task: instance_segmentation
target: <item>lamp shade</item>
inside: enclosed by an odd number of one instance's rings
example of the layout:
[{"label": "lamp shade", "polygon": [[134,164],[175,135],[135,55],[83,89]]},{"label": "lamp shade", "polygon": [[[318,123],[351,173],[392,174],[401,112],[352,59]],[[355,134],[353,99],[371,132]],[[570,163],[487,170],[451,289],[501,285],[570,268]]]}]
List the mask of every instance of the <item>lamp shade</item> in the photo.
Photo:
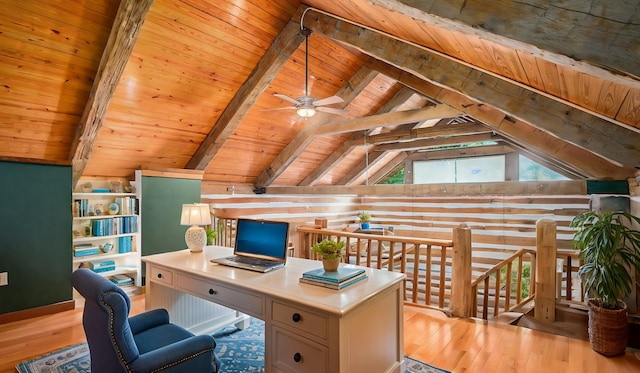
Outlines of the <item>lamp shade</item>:
[{"label": "lamp shade", "polygon": [[182,207],[181,221],[181,225],[207,225],[211,224],[211,217],[208,204],[195,203],[193,204],[183,204]]}]

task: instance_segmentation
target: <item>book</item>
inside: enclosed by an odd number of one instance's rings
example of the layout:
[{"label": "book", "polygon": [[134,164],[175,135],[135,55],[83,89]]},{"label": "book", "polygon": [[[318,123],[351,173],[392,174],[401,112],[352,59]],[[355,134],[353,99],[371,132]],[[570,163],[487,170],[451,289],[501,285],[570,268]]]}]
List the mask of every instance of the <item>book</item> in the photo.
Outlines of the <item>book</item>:
[{"label": "book", "polygon": [[366,274],[363,271],[362,273],[340,283],[328,282],[311,278],[303,277],[299,277],[299,282],[302,283],[318,286],[336,290],[339,290],[358,282],[362,280],[367,278]]},{"label": "book", "polygon": [[364,268],[358,267],[351,265],[345,265],[339,267],[337,271],[330,272],[326,272],[323,268],[314,269],[303,273],[303,278],[307,278],[324,281],[337,284],[348,280],[365,272]]},{"label": "book", "polygon": [[114,275],[109,278],[114,284],[119,285],[126,285],[131,284],[133,283],[133,279],[125,275],[121,274],[117,274],[115,275]]},{"label": "book", "polygon": [[75,247],[73,251],[74,251],[74,256],[77,257],[87,256],[100,254],[100,251],[98,247]]},{"label": "book", "polygon": [[100,270],[106,268],[112,268],[109,270],[113,270],[115,267],[115,262],[112,260],[108,260],[104,261],[96,262],[91,262],[90,264],[90,268],[95,271]]},{"label": "book", "polygon": [[92,272],[93,271],[97,273],[101,273],[103,272],[114,271],[115,269],[115,265],[113,266],[104,267],[98,268],[92,268]]}]

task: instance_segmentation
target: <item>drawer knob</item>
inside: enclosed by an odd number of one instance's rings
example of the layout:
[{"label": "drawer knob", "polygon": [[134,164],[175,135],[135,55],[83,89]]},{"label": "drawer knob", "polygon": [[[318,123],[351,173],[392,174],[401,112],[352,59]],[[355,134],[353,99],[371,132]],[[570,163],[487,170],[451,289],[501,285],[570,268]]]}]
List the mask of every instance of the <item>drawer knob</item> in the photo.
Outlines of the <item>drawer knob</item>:
[{"label": "drawer knob", "polygon": [[212,295],[218,294],[216,293],[218,292],[213,289],[209,289],[209,294]]},{"label": "drawer knob", "polygon": [[292,316],[292,318],[293,322],[297,322],[296,323],[300,321],[301,319],[301,315],[298,313],[294,313]]},{"label": "drawer knob", "polygon": [[162,278],[162,274],[160,273],[158,273],[157,276],[160,280]]},{"label": "drawer knob", "polygon": [[297,363],[301,361],[302,359],[302,357],[300,353],[295,353],[293,357],[294,361]]}]

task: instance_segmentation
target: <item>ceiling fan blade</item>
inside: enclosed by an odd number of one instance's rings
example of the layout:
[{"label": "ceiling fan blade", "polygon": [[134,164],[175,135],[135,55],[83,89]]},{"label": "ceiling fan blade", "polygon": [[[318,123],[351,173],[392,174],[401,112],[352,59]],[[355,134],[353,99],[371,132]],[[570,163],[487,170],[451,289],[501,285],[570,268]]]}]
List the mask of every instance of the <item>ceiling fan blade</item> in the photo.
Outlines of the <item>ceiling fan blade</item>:
[{"label": "ceiling fan blade", "polygon": [[322,112],[326,112],[326,113],[342,115],[344,114],[348,114],[348,111],[346,110],[334,108],[324,107],[315,107],[316,110]]},{"label": "ceiling fan blade", "polygon": [[299,102],[295,99],[294,99],[282,94],[275,93],[274,96],[278,97],[284,100],[288,101],[297,105]]},{"label": "ceiling fan blade", "polygon": [[294,106],[289,106],[291,107],[272,108],[264,108],[259,111],[267,111],[284,110],[294,110],[298,108]]},{"label": "ceiling fan blade", "polygon": [[330,97],[315,101],[314,104],[316,106],[330,105],[344,102],[344,101],[341,97],[337,96],[332,96]]}]

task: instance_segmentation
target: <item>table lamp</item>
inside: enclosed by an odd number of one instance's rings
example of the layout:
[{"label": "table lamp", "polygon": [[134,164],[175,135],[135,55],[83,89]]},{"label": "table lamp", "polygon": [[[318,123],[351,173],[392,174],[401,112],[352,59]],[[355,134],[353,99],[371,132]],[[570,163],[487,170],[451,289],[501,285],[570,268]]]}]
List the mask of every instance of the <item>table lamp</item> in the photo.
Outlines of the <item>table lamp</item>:
[{"label": "table lamp", "polygon": [[202,226],[211,224],[211,217],[208,204],[196,203],[192,204],[182,204],[181,225],[190,225],[185,234],[185,241],[191,252],[202,252],[203,248],[207,242],[207,238],[205,230]]}]

